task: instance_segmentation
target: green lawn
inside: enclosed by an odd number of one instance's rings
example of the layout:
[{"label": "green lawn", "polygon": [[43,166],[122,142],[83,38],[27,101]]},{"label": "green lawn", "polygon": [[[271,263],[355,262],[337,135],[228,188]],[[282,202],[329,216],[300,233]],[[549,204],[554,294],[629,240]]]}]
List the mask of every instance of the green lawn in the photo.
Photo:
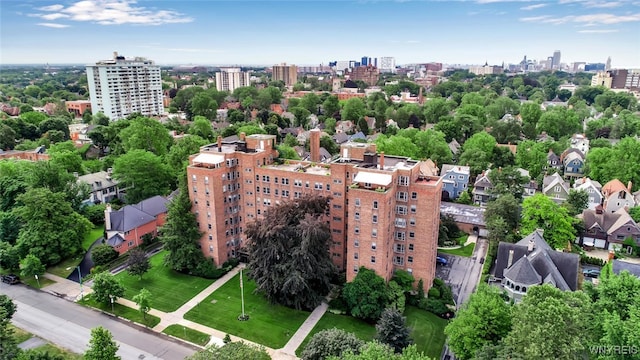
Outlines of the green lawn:
[{"label": "green lawn", "polygon": [[79,354],[76,354],[65,349],[63,349],[51,344],[47,344],[34,349],[43,352],[47,352],[51,355],[58,355],[62,356],[66,360],[82,360],[83,356]]},{"label": "green lawn", "polygon": [[47,272],[59,276],[63,278],[67,278],[80,263],[85,255],[83,254],[70,258],[65,260],[56,265],[52,266],[47,269]]},{"label": "green lawn", "polygon": [[438,249],[438,252],[466,257],[470,257],[473,253],[474,247],[475,247],[475,243],[471,243],[466,246],[460,248],[447,250],[442,249]]},{"label": "green lawn", "polygon": [[82,246],[84,250],[88,250],[91,245],[94,242],[98,239],[103,236],[104,230],[104,224],[102,225],[94,228],[84,237],[83,241]]},{"label": "green lawn", "polygon": [[201,332],[178,324],[173,324],[164,329],[163,333],[171,335],[182,339],[198,345],[205,346],[209,341],[211,337],[210,335]]},{"label": "green lawn", "polygon": [[245,313],[251,317],[248,321],[242,321],[236,320],[241,313],[241,299],[238,274],[186,314],[184,318],[218,330],[227,333],[255,342],[274,349],[282,348],[310,314],[309,312],[296,310],[283,306],[270,304],[262,295],[253,293],[256,287],[255,282],[249,280],[244,276]]},{"label": "green lawn", "polygon": [[13,329],[13,337],[16,341],[17,345],[33,337],[33,334],[19,328],[18,328],[11,324],[9,324],[9,328]]},{"label": "green lawn", "polygon": [[371,341],[374,337],[376,333],[375,326],[363,321],[347,315],[339,315],[328,312],[323,315],[323,316],[296,351],[296,355],[300,356],[304,350],[307,344],[315,334],[323,330],[334,328],[341,329],[355,334],[359,338],[365,341]]},{"label": "green lawn", "polygon": [[418,350],[423,352],[428,356],[435,359],[439,359],[445,342],[444,328],[449,322],[431,313],[413,306],[407,306],[404,314],[406,318],[407,325],[412,329],[411,336],[417,346]]},{"label": "green lawn", "polygon": [[163,265],[163,260],[167,252],[163,251],[150,258],[151,268],[140,281],[137,276],[131,276],[125,270],[115,276],[126,288],[124,298],[131,300],[142,288],[146,288],[152,295],[151,307],[158,310],[166,312],[171,312],[176,310],[215,281],[214,280],[197,277],[179,273]]},{"label": "green lawn", "polygon": [[84,297],[84,299],[79,301],[79,303],[87,306],[96,308],[109,313],[114,314],[120,317],[128,319],[137,323],[139,323],[151,328],[160,323],[160,318],[149,314],[147,314],[145,319],[142,313],[136,309],[130,308],[126,306],[116,303],[113,304],[113,312],[111,304],[107,304],[99,303],[93,299],[91,295],[89,295]]},{"label": "green lawn", "polygon": [[35,277],[23,278],[20,280],[24,283],[33,288],[40,289],[47,286],[55,283],[55,281],[49,279],[42,276],[41,275],[37,281]]}]

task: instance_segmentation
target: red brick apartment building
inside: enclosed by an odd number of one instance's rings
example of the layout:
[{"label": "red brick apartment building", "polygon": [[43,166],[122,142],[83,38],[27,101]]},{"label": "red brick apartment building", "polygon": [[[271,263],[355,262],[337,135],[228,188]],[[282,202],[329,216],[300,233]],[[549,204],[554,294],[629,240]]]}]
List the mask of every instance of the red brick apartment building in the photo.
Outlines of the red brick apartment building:
[{"label": "red brick apartment building", "polygon": [[347,143],[342,145],[340,156],[328,162],[320,162],[320,130],[311,130],[311,161],[288,161],[283,164],[276,163],[275,135],[241,135],[239,140],[225,143],[219,137],[217,143],[202,147],[199,154],[192,155],[187,169],[190,198],[202,232],[201,247],[205,255],[213,258],[218,265],[237,255],[245,240],[243,227],[277,204],[312,193],[331,197],[327,219],[332,233],[331,255],[336,266],[346,272],[348,282],[354,278],[360,265],[372,269],[389,281],[395,269],[403,269],[412,273],[416,279],[423,279],[427,289],[431,284],[435,275],[440,200],[442,185],[440,178],[426,175],[425,163],[402,157],[377,154],[375,144]]}]

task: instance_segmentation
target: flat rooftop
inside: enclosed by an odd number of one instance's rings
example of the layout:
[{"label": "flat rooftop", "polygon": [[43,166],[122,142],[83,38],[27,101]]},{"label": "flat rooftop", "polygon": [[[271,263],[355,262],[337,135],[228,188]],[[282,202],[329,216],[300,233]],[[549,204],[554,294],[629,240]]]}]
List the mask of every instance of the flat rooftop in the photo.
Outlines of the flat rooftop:
[{"label": "flat rooftop", "polygon": [[481,226],[485,226],[484,215],[485,209],[480,207],[455,203],[447,202],[441,202],[440,209],[441,214],[452,215],[456,222],[465,223]]}]

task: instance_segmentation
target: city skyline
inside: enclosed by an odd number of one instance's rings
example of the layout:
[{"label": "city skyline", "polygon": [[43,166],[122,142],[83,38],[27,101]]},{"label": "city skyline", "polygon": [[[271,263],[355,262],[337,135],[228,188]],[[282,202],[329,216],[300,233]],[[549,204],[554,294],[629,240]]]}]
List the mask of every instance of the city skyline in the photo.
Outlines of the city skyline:
[{"label": "city skyline", "polygon": [[484,64],[519,63],[525,55],[532,60],[546,60],[556,50],[562,51],[562,62],[604,63],[610,55],[613,68],[640,68],[640,2],[628,0],[608,1],[603,0],[515,1],[493,0],[457,1],[302,1],[232,2],[222,1],[200,2],[191,1],[137,2],[124,0],[0,2],[0,64],[91,64],[110,57],[114,50],[127,57],[142,56],[161,64],[225,65],[236,64],[270,65],[282,63],[305,65],[327,64],[335,60],[358,60],[362,57],[395,57],[397,64],[424,62],[440,62],[448,64]]}]

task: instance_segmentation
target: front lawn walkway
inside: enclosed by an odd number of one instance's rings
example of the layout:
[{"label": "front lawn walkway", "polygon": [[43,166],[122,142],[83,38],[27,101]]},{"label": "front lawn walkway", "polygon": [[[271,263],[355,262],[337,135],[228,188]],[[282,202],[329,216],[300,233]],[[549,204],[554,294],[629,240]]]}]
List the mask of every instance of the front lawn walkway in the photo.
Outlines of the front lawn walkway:
[{"label": "front lawn walkway", "polygon": [[244,287],[245,313],[251,317],[248,321],[239,321],[238,317],[241,313],[241,298],[238,274],[184,315],[185,319],[252,341],[274,349],[282,348],[294,334],[310,314],[309,312],[296,310],[280,305],[272,305],[260,294],[254,294],[256,286],[254,281],[250,280],[244,274]]},{"label": "front lawn walkway", "polygon": [[98,303],[91,295],[87,295],[81,300],[78,303],[104,311],[146,326],[152,328],[160,322],[160,318],[149,314],[145,316],[138,310],[116,303],[113,304],[113,312],[111,304]]},{"label": "front lawn walkway", "polygon": [[151,307],[164,312],[173,312],[203,290],[215,281],[211,279],[207,279],[180,273],[173,270],[163,264],[164,257],[168,252],[162,251],[150,258],[151,268],[146,274],[144,274],[141,280],[136,276],[129,275],[126,270],[115,275],[125,288],[125,294],[123,297],[130,300],[139,293],[142,288],[147,289],[151,294]]}]

